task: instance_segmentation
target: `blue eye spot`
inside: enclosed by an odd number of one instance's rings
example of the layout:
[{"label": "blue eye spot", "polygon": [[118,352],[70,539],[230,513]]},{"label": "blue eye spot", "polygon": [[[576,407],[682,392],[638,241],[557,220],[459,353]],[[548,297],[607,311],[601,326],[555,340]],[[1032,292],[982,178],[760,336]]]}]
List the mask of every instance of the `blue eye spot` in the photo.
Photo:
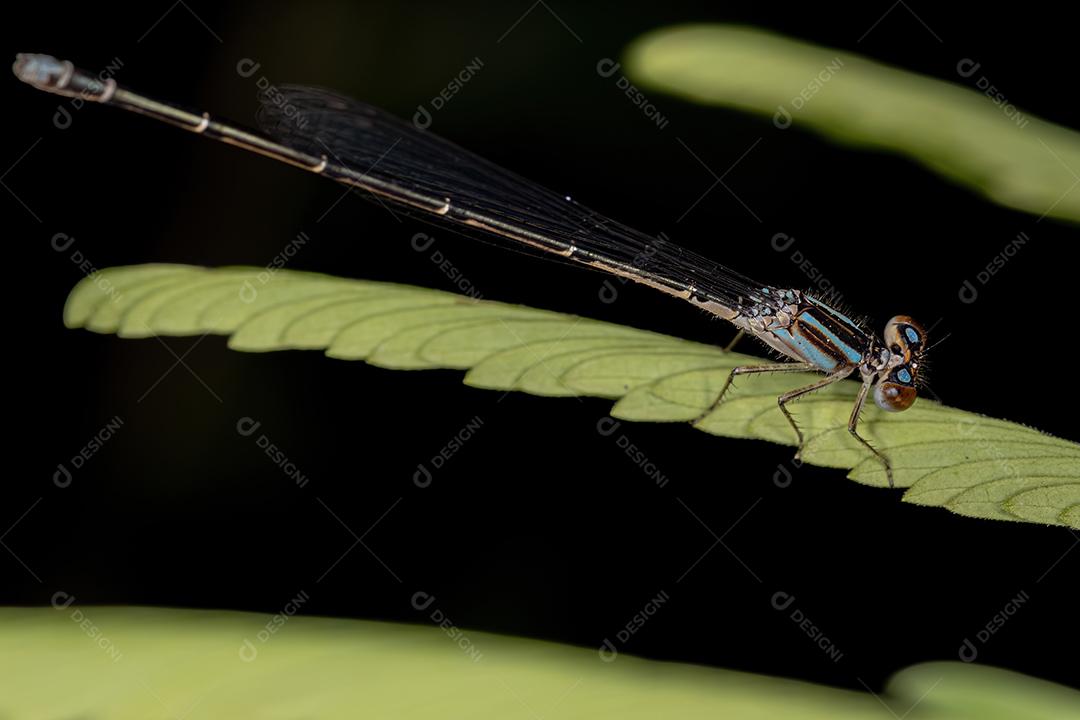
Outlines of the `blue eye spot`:
[{"label": "blue eye spot", "polygon": [[911,382],[912,377],[909,371],[905,368],[902,368],[897,371],[896,376],[899,381],[906,384]]},{"label": "blue eye spot", "polygon": [[905,334],[908,340],[913,343],[919,342],[919,337],[918,333],[914,330],[909,327],[905,329]]}]

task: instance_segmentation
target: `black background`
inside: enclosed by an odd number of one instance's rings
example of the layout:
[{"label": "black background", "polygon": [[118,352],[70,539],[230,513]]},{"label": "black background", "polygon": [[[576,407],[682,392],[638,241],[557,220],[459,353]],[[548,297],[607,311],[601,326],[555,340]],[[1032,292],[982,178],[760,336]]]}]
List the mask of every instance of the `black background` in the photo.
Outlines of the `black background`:
[{"label": "black background", "polygon": [[[849,483],[839,471],[802,467],[786,489],[772,483],[777,467],[790,462],[791,448],[711,437],[678,424],[622,426],[670,481],[660,489],[595,428],[609,402],[508,395],[465,388],[456,372],[393,372],[304,352],[245,354],[228,351],[222,338],[126,341],[61,327],[62,301],[82,275],[69,258],[76,249],[97,267],[148,262],[265,265],[301,230],[312,238],[290,264],[295,268],[449,289],[447,278],[408,241],[421,229],[486,298],[561,310],[722,344],[731,333],[691,308],[644,288],[626,287],[612,306],[597,300],[602,276],[502,251],[409,221],[400,224],[376,206],[348,196],[332,183],[132,115],[94,106],[78,110],[64,130],[52,122],[59,101],[6,78],[0,84],[5,122],[2,153],[7,311],[7,460],[0,502],[2,603],[43,605],[60,589],[84,604],[109,603],[277,611],[302,590],[311,596],[304,613],[425,623],[409,597],[423,589],[458,626],[597,647],[661,591],[671,599],[620,651],[859,687],[879,687],[890,672],[919,661],[956,658],[959,648],[1020,592],[1031,599],[980,651],[979,660],[1079,686],[1075,665],[1054,656],[1076,643],[1077,536],[1061,528],[979,521],[899,502],[899,494]],[[269,80],[330,86],[410,118],[476,56],[483,70],[436,117],[431,130],[634,226],[657,232],[774,284],[803,284],[799,270],[769,246],[774,233],[786,232],[876,325],[902,311],[953,335],[934,354],[933,390],[947,403],[1077,439],[1070,312],[1079,253],[1075,228],[995,206],[902,158],[837,147],[797,127],[780,132],[766,119],[649,95],[670,123],[660,131],[595,67],[645,30],[699,19],[754,24],[958,83],[957,62],[971,57],[1017,107],[1080,128],[1075,85],[1075,26],[1056,3],[1012,5],[856,4],[576,3],[503,3],[176,3],[166,0],[125,7],[46,3],[4,10],[3,51],[51,52],[93,69],[121,59],[120,83],[251,125],[257,79],[236,73],[238,60],[252,58]],[[1022,230],[1032,239],[971,306],[958,302],[958,289]],[[475,416],[484,426],[423,490],[412,483],[413,472]],[[234,425],[252,416],[311,481],[299,489]],[[53,485],[53,472],[116,415],[124,426],[63,489]],[[784,590],[844,654],[834,663],[769,601]],[[681,139],[719,174],[753,146],[724,180],[761,221],[718,185],[677,223],[713,180],[677,140]],[[56,232],[76,238],[64,254],[49,246]]]}]

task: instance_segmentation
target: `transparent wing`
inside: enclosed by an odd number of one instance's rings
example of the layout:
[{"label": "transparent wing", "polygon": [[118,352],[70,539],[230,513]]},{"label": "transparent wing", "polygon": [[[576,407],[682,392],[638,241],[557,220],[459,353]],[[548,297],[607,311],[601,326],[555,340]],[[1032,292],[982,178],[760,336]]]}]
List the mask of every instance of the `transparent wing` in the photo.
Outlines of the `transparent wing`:
[{"label": "transparent wing", "polygon": [[772,298],[760,291],[765,287],[711,260],[659,238],[641,232],[603,216],[566,197],[545,188],[373,106],[319,88],[284,85],[260,97],[259,124],[263,131],[279,142],[374,179],[429,198],[439,220],[465,230],[510,239],[577,262],[622,275],[682,298],[710,301],[736,311],[751,306],[770,306]]}]

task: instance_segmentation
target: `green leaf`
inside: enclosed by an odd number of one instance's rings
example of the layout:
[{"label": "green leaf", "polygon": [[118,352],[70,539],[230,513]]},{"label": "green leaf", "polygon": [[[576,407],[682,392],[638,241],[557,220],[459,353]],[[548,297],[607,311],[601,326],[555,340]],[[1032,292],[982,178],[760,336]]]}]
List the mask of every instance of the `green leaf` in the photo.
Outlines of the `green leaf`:
[{"label": "green leaf", "polygon": [[904,154],[958,183],[965,184],[1001,204],[1042,217],[1046,215],[1075,222],[1080,221],[1080,134],[1015,108],[985,74],[991,71],[960,62],[951,83],[890,67],[849,52],[808,44],[764,31],[739,26],[700,24],[671,27],[651,32],[634,41],[625,54],[627,74],[643,88],[668,92],[698,103],[726,106],[768,116],[776,125],[809,128],[841,143]]},{"label": "green leaf", "polygon": [[880,694],[826,687],[799,681],[677,663],[648,661],[625,654],[462,630],[445,618],[437,600],[416,616],[420,626],[292,615],[308,596],[302,592],[292,602],[292,611],[273,616],[252,613],[67,605],[70,596],[59,592],[55,608],[0,608],[0,718],[97,718],[101,720],[176,718],[207,720],[218,718],[499,718],[726,718],[812,720],[893,720],[901,716],[919,720],[1060,720],[1080,714],[1080,692],[1004,670],[956,662],[915,665],[896,674]]},{"label": "green leaf", "polygon": [[[259,269],[151,265],[107,269],[80,282],[67,300],[65,324],[128,337],[214,333],[230,335],[229,346],[237,350],[323,349],[329,356],[398,369],[466,369],[465,383],[475,387],[556,396],[590,395],[616,400],[611,416],[625,420],[688,423],[706,411],[733,366],[760,363],[758,358],[668,336],[569,315],[459,296],[434,290],[282,270],[271,276]],[[897,486],[908,488],[904,500],[975,517],[1077,527],[1080,446],[1007,421],[989,418],[920,399],[912,409],[896,415],[868,405],[859,428],[892,459]],[[796,404],[793,411],[808,438],[802,460],[821,466],[851,469],[848,476],[866,485],[887,486],[882,465],[851,437],[845,428],[858,385],[847,381],[829,386]],[[698,427],[711,434],[795,445],[795,434],[776,406],[776,396],[820,376],[775,374],[745,377]]]},{"label": "green leaf", "polygon": [[[1065,479],[1061,484],[1037,487],[1012,495],[1004,504],[1005,510],[1021,519],[1033,522],[1052,523],[1059,521],[1080,529],[1080,525],[1076,521],[1075,510],[1080,507],[1080,484]],[[1065,516],[1071,512],[1073,516],[1072,522]]]}]

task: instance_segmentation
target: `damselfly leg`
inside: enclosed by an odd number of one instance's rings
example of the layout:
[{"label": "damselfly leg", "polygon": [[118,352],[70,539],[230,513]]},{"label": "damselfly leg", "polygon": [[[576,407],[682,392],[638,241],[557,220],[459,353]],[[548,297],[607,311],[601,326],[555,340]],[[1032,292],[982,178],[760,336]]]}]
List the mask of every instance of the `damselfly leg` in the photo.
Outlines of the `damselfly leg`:
[{"label": "damselfly leg", "polygon": [[787,392],[777,398],[778,406],[796,432],[798,444],[795,458],[800,460],[805,443],[805,438],[803,432],[786,406],[791,401],[848,377],[854,369],[853,367],[846,367],[833,372],[816,382],[810,385]]},{"label": "damselfly leg", "polygon": [[875,456],[881,463],[885,470],[889,487],[895,487],[891,462],[886,455],[877,449],[858,433],[857,429],[859,418],[867,396],[874,382],[873,377],[864,379],[848,422],[848,432]]},{"label": "damselfly leg", "polygon": [[735,335],[723,348],[723,352],[732,352],[737,343],[746,335],[745,330],[739,329]]},{"label": "damselfly leg", "polygon": [[[710,406],[695,418],[690,424],[697,427],[716,410],[723,400],[737,375],[763,373],[812,372],[819,369],[814,363],[777,363],[764,365],[737,366],[730,371],[723,385]],[[796,434],[797,444],[796,459],[800,459],[806,443],[804,433],[786,405],[790,402],[848,377],[857,369],[852,366],[843,366],[830,373],[820,380],[809,385],[787,392],[777,397],[777,404]],[[847,424],[849,433],[878,459],[884,467],[890,487],[895,487],[891,464],[887,457],[859,434],[857,429],[859,417],[870,389],[873,385],[875,379],[871,378],[864,379]]]},{"label": "damselfly leg", "polygon": [[787,372],[812,372],[816,370],[816,366],[811,363],[780,363],[757,365],[737,366],[730,371],[722,387],[710,405],[691,422],[692,426],[697,426],[717,409],[737,375],[774,372],[778,373]]}]

